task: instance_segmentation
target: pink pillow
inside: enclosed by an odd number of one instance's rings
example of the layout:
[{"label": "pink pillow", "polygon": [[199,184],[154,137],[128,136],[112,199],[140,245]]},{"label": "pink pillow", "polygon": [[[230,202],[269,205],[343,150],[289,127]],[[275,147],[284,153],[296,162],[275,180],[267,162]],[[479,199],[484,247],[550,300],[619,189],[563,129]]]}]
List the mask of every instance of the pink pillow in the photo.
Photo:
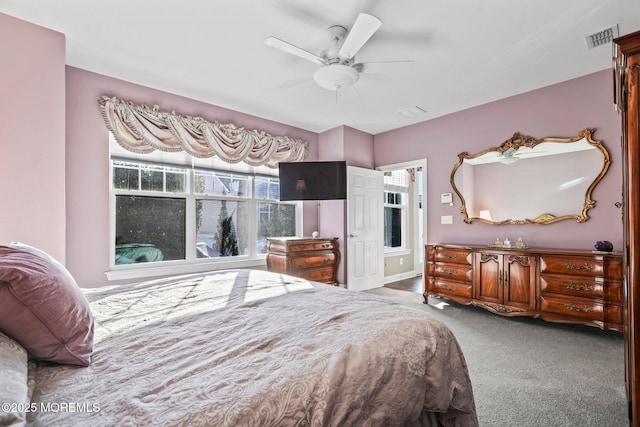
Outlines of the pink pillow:
[{"label": "pink pillow", "polygon": [[61,264],[44,252],[23,244],[13,244],[9,246],[0,246],[0,330],[23,346],[33,358],[64,364],[89,366],[93,347],[94,325],[89,303],[71,275]]}]

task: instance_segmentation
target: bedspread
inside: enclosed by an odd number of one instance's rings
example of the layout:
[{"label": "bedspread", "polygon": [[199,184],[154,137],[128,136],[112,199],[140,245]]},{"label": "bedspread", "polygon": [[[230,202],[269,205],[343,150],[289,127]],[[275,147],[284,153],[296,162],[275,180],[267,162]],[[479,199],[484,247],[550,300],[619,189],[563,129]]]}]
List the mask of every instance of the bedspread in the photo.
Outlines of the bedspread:
[{"label": "bedspread", "polygon": [[472,387],[463,355],[450,329],[426,313],[376,296],[258,270],[229,270],[122,286],[84,290],[96,320],[94,352],[90,368],[31,362],[32,402],[48,404],[73,403],[75,411],[38,410],[27,415],[28,425],[154,426],[165,425],[204,426],[378,426],[426,425],[477,426]]}]

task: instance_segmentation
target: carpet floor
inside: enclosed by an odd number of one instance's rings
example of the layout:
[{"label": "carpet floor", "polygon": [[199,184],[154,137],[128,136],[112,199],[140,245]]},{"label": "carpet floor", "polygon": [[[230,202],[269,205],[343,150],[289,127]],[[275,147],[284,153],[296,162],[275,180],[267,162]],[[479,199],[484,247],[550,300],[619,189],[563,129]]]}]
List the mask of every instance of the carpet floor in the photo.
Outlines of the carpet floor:
[{"label": "carpet floor", "polygon": [[525,317],[502,317],[476,307],[461,305],[444,299],[430,298],[428,305],[423,304],[422,294],[387,288],[376,288],[366,292],[389,298],[409,307],[428,312],[448,326],[456,337],[464,353],[470,373],[480,425],[490,427],[590,426],[605,427],[621,427],[629,425],[625,389],[624,366],[624,341],[621,333],[580,325],[553,323]]}]

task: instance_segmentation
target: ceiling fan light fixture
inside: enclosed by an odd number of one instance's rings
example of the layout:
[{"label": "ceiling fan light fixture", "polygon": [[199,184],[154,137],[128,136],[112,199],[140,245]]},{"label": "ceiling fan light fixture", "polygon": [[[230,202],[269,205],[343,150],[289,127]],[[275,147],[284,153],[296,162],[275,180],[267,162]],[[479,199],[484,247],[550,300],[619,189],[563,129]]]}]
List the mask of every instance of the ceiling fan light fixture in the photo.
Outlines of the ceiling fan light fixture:
[{"label": "ceiling fan light fixture", "polygon": [[354,85],[359,80],[359,74],[353,67],[340,64],[330,64],[318,69],[314,74],[314,81],[320,86],[325,89],[333,91],[342,90]]}]

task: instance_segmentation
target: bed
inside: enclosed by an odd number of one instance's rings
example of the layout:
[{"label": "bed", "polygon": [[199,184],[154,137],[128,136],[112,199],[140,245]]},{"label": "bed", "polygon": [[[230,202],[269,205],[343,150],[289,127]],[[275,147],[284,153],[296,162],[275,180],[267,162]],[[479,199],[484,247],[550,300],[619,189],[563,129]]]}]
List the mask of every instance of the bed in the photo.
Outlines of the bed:
[{"label": "bed", "polygon": [[[385,298],[260,270],[227,270],[114,287],[81,290],[74,298],[88,305],[77,313],[53,314],[53,318],[73,317],[70,336],[55,339],[65,342],[63,351],[35,347],[0,313],[0,403],[0,424],[39,426],[157,426],[410,426],[414,425],[475,426],[477,421],[471,384],[463,354],[451,330],[425,312],[397,304]],[[0,245],[0,306],[0,312],[10,312],[6,289],[17,295],[16,274],[7,275],[7,253],[24,255],[25,249],[13,247],[8,253]],[[59,264],[56,274],[72,280]],[[11,398],[1,384],[19,392]]]}]

